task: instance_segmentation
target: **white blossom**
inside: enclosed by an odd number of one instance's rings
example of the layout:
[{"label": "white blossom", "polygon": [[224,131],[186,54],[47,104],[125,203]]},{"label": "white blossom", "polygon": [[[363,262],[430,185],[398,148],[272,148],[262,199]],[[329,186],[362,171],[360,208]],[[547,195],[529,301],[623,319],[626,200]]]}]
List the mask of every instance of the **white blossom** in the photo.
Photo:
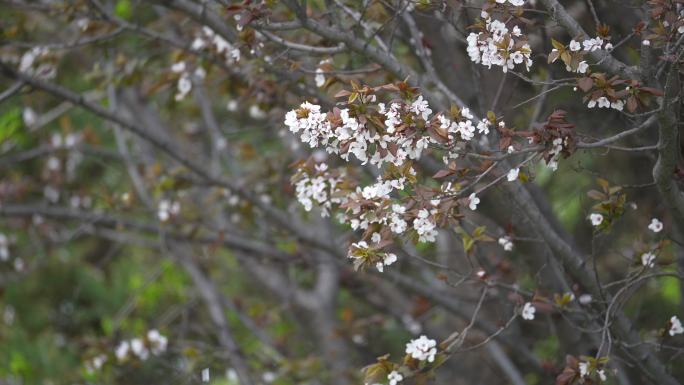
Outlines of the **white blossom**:
[{"label": "white blossom", "polygon": [[22,118],[25,125],[29,127],[33,126],[37,121],[38,117],[35,111],[30,107],[25,107],[22,112]]},{"label": "white blossom", "polygon": [[522,318],[526,320],[534,320],[535,316],[536,308],[529,302],[528,302],[524,304],[522,311]]},{"label": "white blossom", "polygon": [[432,112],[427,101],[423,99],[423,95],[419,95],[419,97],[411,104],[410,108],[411,112],[412,112],[418,116],[421,116],[423,120],[427,121],[429,120],[429,116]]},{"label": "white blossom", "polygon": [[671,336],[675,336],[675,335],[684,333],[684,327],[683,327],[681,322],[676,316],[672,316],[670,319],[670,324],[669,335]]},{"label": "white blossom", "polygon": [[647,253],[642,254],[641,259],[642,265],[650,268],[654,267],[655,263],[656,256],[652,253],[651,252],[647,252]]},{"label": "white blossom", "polygon": [[433,362],[437,351],[436,348],[436,341],[428,338],[424,335],[422,335],[417,339],[412,340],[406,344],[406,348],[405,352],[413,358],[418,360],[423,361]]},{"label": "white blossom", "polygon": [[[477,33],[470,33],[467,39],[468,44],[467,51],[471,61],[488,67],[489,69],[493,65],[502,67],[503,73],[516,67],[515,65],[524,63],[528,72],[533,60],[530,59],[531,51],[529,44],[525,43],[518,49],[512,49],[518,44],[513,38],[521,35],[520,28],[516,26],[511,34],[503,22],[491,19],[489,14],[483,13],[483,18],[485,22],[485,31]],[[504,46],[507,37],[509,38],[508,42],[508,46]],[[516,4],[521,2],[516,0]]]},{"label": "white blossom", "polygon": [[588,64],[586,61],[582,61],[578,64],[577,71],[575,72],[579,73],[583,73],[582,74],[586,73],[586,72],[588,68]]},{"label": "white blossom", "polygon": [[592,295],[588,294],[584,294],[580,295],[578,300],[580,304],[585,305],[587,305],[591,303],[593,299]]},{"label": "white blossom", "polygon": [[315,72],[315,83],[318,88],[323,87],[326,81],[325,75],[323,69],[319,68],[317,68]]},{"label": "white blossom", "polygon": [[471,193],[469,196],[469,206],[470,210],[474,210],[473,211],[477,209],[477,205],[480,203],[480,199],[476,196],[476,193]]},{"label": "white blossom", "polygon": [[621,111],[624,109],[624,102],[621,100],[616,100],[618,101],[611,102],[610,107],[616,110]]},{"label": "white blossom", "polygon": [[175,201],[171,201],[164,199],[159,202],[158,207],[158,212],[157,214],[160,221],[164,222],[168,221],[171,217],[176,216],[180,213],[180,203]]},{"label": "white blossom", "polygon": [[607,375],[606,377],[605,370],[603,369],[599,369],[601,370],[597,370],[597,374],[598,374],[601,381],[604,382],[607,380]]},{"label": "white blossom", "polygon": [[582,46],[581,43],[578,42],[572,39],[569,45],[569,49],[574,52],[577,51],[581,50]]},{"label": "white blossom", "polygon": [[394,370],[388,375],[389,385],[395,385],[403,380],[403,376],[398,372],[395,370]]},{"label": "white blossom", "polygon": [[135,338],[130,341],[130,345],[132,353],[142,360],[146,360],[149,356],[149,351],[142,340],[143,339],[137,338]]},{"label": "white blossom", "polygon": [[107,355],[103,354],[99,354],[91,359],[90,361],[86,362],[85,366],[88,373],[92,373],[102,368],[102,366],[106,363],[107,359]]},{"label": "white blossom", "polygon": [[663,228],[663,224],[659,219],[655,218],[652,218],[651,222],[648,226],[649,230],[653,231],[655,233],[661,232]]},{"label": "white blossom", "polygon": [[603,40],[599,37],[598,37],[591,39],[587,39],[582,42],[582,44],[585,50],[591,52],[601,49],[603,44]]},{"label": "white blossom", "polygon": [[53,79],[56,75],[56,66],[48,60],[46,60],[50,55],[50,50],[46,47],[36,46],[25,52],[21,57],[19,61],[19,72],[36,77],[40,79]]},{"label": "white blossom", "polygon": [[504,237],[500,237],[498,240],[499,245],[501,245],[504,249],[506,251],[512,251],[514,245],[510,238],[511,237],[505,236]]},{"label": "white blossom", "polygon": [[520,169],[518,168],[512,168],[507,174],[507,180],[510,182],[517,180],[519,176],[519,173]]},{"label": "white blossom", "polygon": [[430,218],[430,212],[426,209],[421,209],[418,213],[417,218],[413,221],[413,226],[419,236],[419,240],[422,242],[434,242],[436,238],[437,232],[435,229],[436,225]]},{"label": "white blossom", "polygon": [[585,377],[587,377],[589,374],[589,363],[587,362],[580,362],[579,364],[580,376]]},{"label": "white blossom", "polygon": [[590,220],[592,225],[595,226],[599,226],[603,222],[604,218],[602,214],[596,213],[592,213],[591,215],[590,213],[589,220]]},{"label": "white blossom", "polygon": [[122,361],[126,359],[128,355],[130,349],[130,345],[128,341],[122,341],[117,347],[115,350],[115,355],[119,361]]},{"label": "white blossom", "polygon": [[147,337],[149,343],[150,343],[152,354],[159,355],[166,351],[167,345],[168,345],[168,341],[167,337],[159,333],[159,331],[155,329],[148,330]]}]

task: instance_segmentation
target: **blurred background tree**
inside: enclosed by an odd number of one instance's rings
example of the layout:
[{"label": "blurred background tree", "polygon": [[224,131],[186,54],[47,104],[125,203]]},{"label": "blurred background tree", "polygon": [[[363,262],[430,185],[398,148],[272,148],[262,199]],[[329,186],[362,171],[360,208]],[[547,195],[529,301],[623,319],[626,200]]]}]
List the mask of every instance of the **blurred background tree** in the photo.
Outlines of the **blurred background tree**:
[{"label": "blurred background tree", "polygon": [[[323,384],[388,383],[394,370],[408,383],[480,384],[612,383],[624,385],[681,383],[684,342],[671,316],[684,317],[682,292],[684,201],[681,192],[680,118],[683,3],[677,0],[508,0],[358,0],[260,1],[194,0],[102,0],[44,1],[0,0],[0,383],[13,384],[189,384]],[[488,119],[492,132],[453,150],[462,154],[451,166],[440,163],[449,152],[432,143],[432,151],[414,163],[419,182],[400,195],[407,200],[446,183],[478,192],[482,202],[476,212],[461,198],[454,219],[440,228],[435,243],[396,239],[390,247],[400,258],[395,265],[356,271],[347,257],[349,244],[370,237],[337,220],[340,209],[323,218],[318,208],[303,211],[291,180],[304,160],[343,169],[360,187],[374,182],[379,169],[304,145],[283,123],[287,112],[310,100],[326,110],[360,102],[343,92],[360,87],[416,87],[435,113],[471,110],[474,124]],[[531,52],[532,67],[488,68],[468,58],[469,36],[491,16],[512,28],[519,24]],[[556,171],[548,167],[550,142],[533,142],[532,133],[551,132],[550,114],[563,109],[574,132]],[[404,357],[407,342],[424,334],[441,342],[437,366]],[[570,40],[586,41],[595,36],[612,46],[595,52],[571,50]],[[578,60],[552,63],[551,51],[585,54],[591,69],[580,71]],[[530,323],[517,317],[528,301],[537,310]],[[602,97],[625,108],[587,108]],[[510,162],[521,163],[520,174],[507,183]],[[506,127],[519,135],[508,150]],[[664,223],[662,232],[649,229],[653,217]],[[653,267],[642,261],[646,253],[657,255]],[[603,214],[596,227],[588,220],[590,213]],[[463,338],[453,351],[445,347],[456,338]],[[581,363],[594,365],[583,374]]]}]

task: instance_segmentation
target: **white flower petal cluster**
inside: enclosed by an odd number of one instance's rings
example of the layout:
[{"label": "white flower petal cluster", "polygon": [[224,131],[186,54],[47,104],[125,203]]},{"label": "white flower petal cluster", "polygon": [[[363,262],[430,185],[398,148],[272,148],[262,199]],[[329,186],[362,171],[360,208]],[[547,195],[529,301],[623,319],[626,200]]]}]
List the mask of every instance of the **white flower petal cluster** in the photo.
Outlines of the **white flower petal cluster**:
[{"label": "white flower petal cluster", "polygon": [[388,376],[389,385],[396,385],[403,380],[403,376],[398,372],[395,370],[393,370]]},{"label": "white flower petal cluster", "polygon": [[589,100],[587,104],[588,108],[592,108],[596,107],[601,108],[611,108],[620,111],[624,110],[624,101],[620,100],[616,100],[611,102],[606,96],[602,96],[596,99]]},{"label": "white flower petal cluster", "polygon": [[648,226],[649,230],[654,231],[652,232],[657,233],[663,230],[663,224],[660,220],[656,218],[652,218],[651,222]]},{"label": "white flower petal cluster", "polygon": [[518,44],[515,38],[519,38],[522,34],[519,26],[514,26],[510,32],[505,23],[491,18],[488,14],[483,12],[483,17],[485,24],[485,31],[477,33],[470,33],[467,39],[468,44],[467,51],[471,60],[475,63],[484,65],[491,69],[491,65],[501,66],[504,73],[510,69],[514,69],[517,64],[524,64],[528,72],[532,64],[530,47],[528,43]]},{"label": "white flower petal cluster", "polygon": [[[0,262],[8,262],[10,259],[10,252],[9,250],[10,242],[14,243],[16,240],[13,236],[12,240],[3,233],[0,233]],[[24,260],[18,256],[14,256],[13,263],[12,261],[13,266],[16,271],[22,271],[24,268]]]},{"label": "white flower petal cluster", "polygon": [[556,171],[558,167],[558,161],[560,154],[564,149],[564,148],[568,146],[568,140],[566,136],[565,140],[561,138],[555,138],[552,142],[552,148],[549,152],[550,158],[546,163],[547,167],[551,169],[552,171]]},{"label": "white flower petal cluster", "polygon": [[512,168],[507,174],[507,181],[511,182],[517,180],[519,176],[519,173],[520,169],[518,168]]},{"label": "white flower petal cluster", "polygon": [[18,70],[22,73],[42,79],[48,80],[53,79],[56,75],[56,67],[54,63],[49,60],[51,53],[47,47],[42,47],[38,46],[32,48],[24,53],[19,60],[19,66]]},{"label": "white flower petal cluster", "polygon": [[529,302],[528,302],[524,304],[521,315],[523,319],[528,320],[534,320],[535,316],[536,308]]},{"label": "white flower petal cluster", "polygon": [[427,122],[429,118],[432,111],[429,106],[429,103],[425,100],[421,94],[417,99],[411,103],[410,107],[410,111],[414,113],[416,116],[420,116],[423,120]]},{"label": "white flower petal cluster", "polygon": [[480,203],[480,199],[476,196],[476,193],[471,193],[468,198],[469,200],[469,209],[474,211],[475,210],[476,210],[479,203]]},{"label": "white flower petal cluster", "polygon": [[467,108],[464,108],[461,112],[462,120],[458,122],[455,122],[442,115],[437,116],[441,128],[447,131],[449,141],[453,141],[457,139],[454,135],[458,135],[461,141],[470,141],[474,138],[477,127],[478,132],[485,135],[489,133],[489,121],[480,121],[477,126],[472,123],[473,116]]},{"label": "white flower petal cluster", "polygon": [[321,163],[315,166],[317,172],[315,176],[304,174],[295,184],[295,192],[298,200],[307,212],[312,210],[314,202],[322,208],[321,215],[327,217],[333,204],[341,204],[345,202],[346,198],[336,196],[340,189],[338,187],[343,178],[333,176],[328,170],[327,163]]},{"label": "white flower petal cluster", "polygon": [[363,188],[357,187],[356,191],[350,193],[344,197],[346,202],[363,200],[366,206],[366,210],[362,211],[359,207],[355,207],[340,216],[341,222],[346,223],[348,222],[353,230],[366,230],[371,225],[375,224],[389,227],[392,233],[399,235],[405,232],[409,225],[409,221],[406,217],[406,208],[398,203],[393,203],[389,195],[392,189],[403,189],[403,179],[385,181],[379,180],[376,184]]},{"label": "white flower petal cluster", "polygon": [[[590,369],[590,365],[587,361],[583,361],[578,364],[578,365],[580,372],[580,376],[584,378],[585,378],[589,377],[591,373]],[[600,381],[605,382],[607,379],[606,372],[605,374],[605,369],[597,369],[596,372],[598,374]]]},{"label": "white flower petal cluster", "polygon": [[672,316],[670,320],[670,325],[669,334],[670,336],[674,336],[678,334],[683,334],[684,332],[684,328],[682,325],[681,321],[676,316]]},{"label": "white flower petal cluster", "polygon": [[150,329],[147,334],[147,340],[150,346],[150,349],[153,355],[159,355],[166,351],[168,343],[168,338],[160,333],[157,329]]},{"label": "white flower petal cluster", "polygon": [[191,49],[198,51],[206,49],[213,49],[217,54],[223,55],[227,64],[233,64],[241,59],[241,53],[239,49],[226,40],[221,36],[217,34],[210,28],[206,26],[202,28],[202,33],[195,37],[191,45]]},{"label": "white flower petal cluster", "polygon": [[589,363],[587,362],[580,362],[579,364],[580,376],[585,377],[587,377],[589,374]]},{"label": "white flower petal cluster", "polygon": [[512,251],[514,246],[514,245],[509,236],[503,236],[505,237],[500,237],[498,240],[499,245],[501,245],[505,251]]},{"label": "white flower petal cluster", "polygon": [[424,335],[422,335],[417,339],[412,340],[406,344],[406,348],[405,352],[413,358],[418,360],[423,361],[433,362],[437,352],[436,345],[436,341],[428,338]]},{"label": "white flower petal cluster", "polygon": [[185,61],[181,61],[176,63],[171,66],[171,71],[174,73],[179,74],[177,85],[177,92],[175,96],[175,100],[179,101],[185,98],[192,88],[192,77],[194,73],[194,79],[201,80],[206,76],[206,72],[203,68],[198,66],[193,73],[191,73]]},{"label": "white flower petal cluster", "polygon": [[320,61],[315,73],[314,79],[316,86],[320,88],[324,86],[326,82],[325,72],[323,68],[321,66],[328,63],[330,63],[333,61],[330,59],[325,59],[321,61]]},{"label": "white flower petal cluster", "polygon": [[397,203],[392,206],[392,212],[389,218],[389,223],[390,229],[393,233],[400,234],[407,230],[407,222],[404,220],[403,215],[405,212],[405,208]]},{"label": "white flower petal cluster", "polygon": [[427,209],[421,209],[418,213],[418,215],[413,222],[413,226],[419,236],[419,241],[424,242],[435,242],[437,234],[435,222],[430,219],[431,215],[436,214],[437,210],[428,211]]},{"label": "white flower petal cluster", "polygon": [[103,367],[107,360],[107,355],[105,354],[99,354],[91,359],[85,363],[85,368],[88,373],[93,373]]},{"label": "white flower petal cluster", "polygon": [[651,253],[652,252],[649,252],[642,254],[641,259],[642,265],[649,268],[653,268],[655,265],[655,261],[656,257],[655,254]]},{"label": "white flower petal cluster", "polygon": [[[362,256],[374,252],[373,247],[368,245],[367,241],[360,241],[352,244],[349,250],[348,257],[351,259],[357,259],[362,258]],[[380,273],[384,272],[384,267],[390,265],[394,263],[398,260],[397,256],[393,253],[384,253],[382,252],[378,255],[383,259],[375,264],[376,268]]]},{"label": "white flower petal cluster", "polygon": [[159,202],[158,207],[158,217],[160,221],[165,222],[169,220],[172,217],[176,216],[180,214],[180,203],[176,201],[171,201],[164,199]]},{"label": "white flower petal cluster", "polygon": [[322,88],[326,81],[325,75],[323,69],[319,68],[317,68],[315,72],[315,75],[314,80],[317,87]]},{"label": "white flower petal cluster", "polygon": [[[585,51],[592,52],[594,51],[603,49],[604,40],[599,37],[595,37],[597,38],[592,38],[582,41],[582,45],[583,45]],[[607,47],[609,48],[613,46],[612,45]],[[606,43],[609,44],[611,43]]]},{"label": "white flower petal cluster", "polygon": [[157,356],[162,354],[166,351],[168,343],[168,339],[159,333],[156,329],[153,329],[148,331],[146,339],[136,337],[130,340],[124,340],[115,348],[115,355],[118,361],[122,362],[134,356],[143,361],[148,359],[151,354]]},{"label": "white flower petal cluster", "polygon": [[598,226],[602,224],[600,223],[603,223],[604,218],[602,214],[597,213],[593,213],[589,215],[589,219],[591,223],[594,226]]},{"label": "white flower petal cluster", "polygon": [[[334,133],[325,113],[322,113],[319,105],[312,104],[308,102],[301,103],[300,110],[292,110],[287,113],[285,117],[285,125],[289,127],[290,131],[296,134],[300,134],[302,142],[307,143],[312,148],[319,146],[321,144],[326,145],[333,136]],[[345,125],[345,129],[349,129],[349,131],[344,130],[351,138],[352,126]],[[359,128],[357,123],[356,128]]]},{"label": "white flower petal cluster", "polygon": [[497,3],[502,4],[506,3],[506,1],[512,5],[515,6],[523,6],[526,0],[496,0]]},{"label": "white flower petal cluster", "polygon": [[[385,132],[381,134],[377,131],[368,129],[354,117],[350,113],[349,109],[340,110],[340,121],[333,126],[329,118],[329,114],[323,113],[320,106],[306,102],[300,105],[300,109],[289,111],[285,117],[285,124],[292,133],[299,134],[302,141],[312,147],[325,146],[327,152],[339,154],[341,158],[348,161],[351,153],[364,164],[369,162],[379,167],[385,162],[389,162],[398,166],[404,163],[407,159],[419,159],[423,151],[431,141],[428,134],[408,135],[396,128],[404,123],[404,118],[409,118],[414,121],[421,118],[427,125],[432,113],[428,103],[421,95],[409,104],[394,102],[388,107],[383,103],[378,104],[378,112],[385,117]],[[397,151],[389,151],[393,146]]]}]

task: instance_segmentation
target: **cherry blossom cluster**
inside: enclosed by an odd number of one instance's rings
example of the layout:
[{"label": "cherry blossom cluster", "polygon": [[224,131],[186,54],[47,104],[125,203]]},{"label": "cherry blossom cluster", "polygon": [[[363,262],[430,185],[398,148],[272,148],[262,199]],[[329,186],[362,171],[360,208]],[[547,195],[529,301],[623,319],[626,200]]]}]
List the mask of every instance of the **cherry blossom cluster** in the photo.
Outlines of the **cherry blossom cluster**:
[{"label": "cherry blossom cluster", "polygon": [[567,140],[567,136],[565,139],[561,138],[555,138],[552,143],[552,147],[549,152],[550,158],[546,162],[547,167],[554,171],[556,171],[558,167],[558,159],[560,155],[564,148],[568,146]]},{"label": "cherry blossom cluster", "polygon": [[[591,363],[585,361],[578,363],[578,367],[580,372],[580,376],[585,379],[591,376],[592,372],[592,367]],[[595,371],[601,381],[604,382],[607,380],[607,375],[606,377],[605,369],[596,369]]]},{"label": "cherry blossom cluster", "polygon": [[525,0],[496,0],[496,3],[503,4],[504,4],[507,2],[512,5],[515,6],[523,6],[525,2]]},{"label": "cherry blossom cluster", "polygon": [[505,237],[500,237],[498,240],[499,245],[501,245],[505,251],[512,251],[514,246],[514,245],[509,236],[503,236]]},{"label": "cherry blossom cluster", "polygon": [[336,176],[330,172],[326,163],[315,164],[315,174],[310,175],[302,169],[295,178],[295,190],[297,198],[306,211],[311,211],[315,202],[322,209],[321,216],[328,216],[333,204],[340,205],[346,201],[346,197],[341,192],[339,185],[345,179],[341,176]]},{"label": "cherry blossom cluster", "polygon": [[623,111],[625,105],[624,101],[618,99],[618,100],[611,101],[606,96],[602,96],[597,99],[590,99],[587,104],[587,108],[592,108],[596,107],[601,108],[611,108],[619,111]]},{"label": "cherry blossom cluster", "polygon": [[648,268],[652,268],[655,266],[655,262],[656,256],[653,252],[647,252],[641,255],[641,262],[643,266]]},{"label": "cherry blossom cluster", "polygon": [[[474,63],[481,64],[489,68],[493,65],[502,67],[504,73],[515,68],[519,64],[524,64],[526,70],[529,71],[532,61],[530,56],[532,51],[528,43],[523,38],[522,30],[516,25],[510,31],[505,23],[498,20],[492,19],[488,13],[483,11],[481,16],[483,20],[476,25],[482,31],[470,33],[467,39],[468,44],[467,51],[470,58]],[[520,3],[520,1],[511,1],[512,4],[516,3]]]},{"label": "cherry blossom cluster", "polygon": [[437,345],[435,340],[427,338],[425,335],[421,335],[418,339],[411,340],[410,342],[406,344],[406,348],[405,352],[413,358],[420,361],[424,361],[433,362],[435,358],[437,351],[436,345]]},{"label": "cherry blossom cluster", "polygon": [[374,233],[372,238],[374,242],[371,246],[365,241],[360,241],[351,245],[348,256],[351,259],[359,260],[359,263],[368,264],[369,260],[376,265],[375,266],[379,272],[384,272],[384,266],[388,266],[397,261],[397,256],[393,253],[379,251],[378,248],[381,241],[381,237],[379,233]]},{"label": "cherry blossom cluster", "polygon": [[388,374],[388,384],[391,385],[395,385],[402,381],[403,377],[398,371],[394,370]]},{"label": "cherry blossom cluster", "polygon": [[473,122],[474,117],[468,108],[463,108],[460,112],[457,121],[453,121],[444,115],[442,114],[438,115],[439,127],[447,132],[447,138],[449,142],[452,142],[459,139],[466,142],[470,141],[475,137],[476,129],[479,134],[485,135],[489,134],[489,130],[491,123],[486,119],[481,120],[475,126]]},{"label": "cherry blossom cluster", "polygon": [[65,161],[63,163],[61,156],[53,155],[47,158],[46,167],[49,172],[56,173],[61,171],[63,166],[68,180],[74,180],[76,169],[83,159],[82,153],[76,150],[77,146],[83,141],[83,136],[79,133],[70,133],[63,135],[60,133],[53,133],[49,141],[49,145],[55,149],[59,149],[72,150],[67,152]]},{"label": "cherry blossom cluster", "polygon": [[584,59],[585,54],[599,50],[611,51],[613,48],[613,44],[599,37],[585,39],[581,41],[572,40],[566,47],[554,40],[554,47],[549,56],[549,62],[552,63],[560,59],[565,63],[567,72],[572,72],[585,74],[590,65]]},{"label": "cherry blossom cluster", "polygon": [[24,53],[19,60],[19,71],[28,75],[34,76],[41,79],[53,79],[56,75],[56,67],[50,51],[47,47],[34,47]]},{"label": "cherry blossom cluster", "polygon": [[217,54],[223,56],[227,64],[233,64],[241,59],[241,53],[239,49],[226,40],[221,35],[217,34],[210,28],[206,26],[202,28],[202,33],[195,37],[191,45],[191,49],[198,51],[209,49],[213,50]]},{"label": "cherry blossom cluster", "polygon": [[285,124],[291,132],[300,135],[302,141],[312,147],[325,146],[329,153],[339,154],[342,159],[348,160],[351,153],[364,164],[369,162],[380,167],[385,161],[399,166],[409,159],[418,159],[430,142],[430,137],[417,128],[417,124],[424,126],[429,123],[429,119],[432,112],[427,102],[420,96],[410,104],[398,101],[387,106],[383,103],[378,103],[377,112],[384,121],[383,132],[376,127],[369,127],[357,119],[349,109],[336,109],[332,112],[324,113],[319,105],[304,102],[299,108],[286,113]]},{"label": "cherry blossom cluster", "polygon": [[185,61],[181,61],[172,65],[171,70],[174,73],[179,74],[177,85],[177,92],[175,96],[175,100],[178,101],[184,99],[187,94],[191,91],[192,87],[192,76],[199,80],[203,79],[206,75],[206,71],[199,65],[195,70],[191,72],[187,65]]},{"label": "cherry blossom cluster", "polygon": [[89,373],[93,373],[101,369],[107,361],[109,357],[105,354],[100,354],[87,361],[85,364],[86,371]]},{"label": "cherry blossom cluster", "polygon": [[124,340],[115,348],[115,356],[119,362],[123,362],[134,356],[143,361],[147,360],[151,355],[158,356],[165,352],[167,347],[168,341],[167,337],[159,333],[156,329],[153,329],[148,331],[145,338],[134,338],[130,340]]},{"label": "cherry blossom cluster", "polygon": [[[284,124],[312,148],[323,147],[330,153],[338,154],[346,162],[351,154],[363,163],[368,163],[384,168],[384,173],[377,176],[375,181],[364,186],[356,186],[345,173],[337,169],[331,171],[325,163],[314,164],[312,160],[299,167],[292,180],[297,198],[307,212],[316,206],[322,207],[322,215],[327,216],[335,208],[342,209],[338,216],[340,222],[349,224],[352,229],[364,231],[362,239],[351,245],[348,254],[356,267],[374,267],[381,272],[397,260],[396,254],[382,250],[392,243],[392,236],[410,235],[420,242],[435,242],[438,232],[438,218],[443,218],[439,208],[442,196],[453,195],[454,191],[436,192],[432,198],[402,200],[400,192],[415,182],[416,174],[411,161],[419,158],[428,145],[442,145],[447,149],[474,140],[477,134],[488,135],[492,123],[488,119],[474,124],[475,116],[466,108],[461,110],[454,108],[447,114],[434,114],[429,104],[422,96],[407,88],[401,98],[387,103],[377,103],[376,89],[355,87],[356,95],[346,94],[351,101],[345,107],[326,112],[318,105],[306,102],[286,114]],[[480,200],[473,192],[463,203],[475,211]],[[394,91],[401,90],[401,84],[395,87],[387,86],[381,89]],[[447,205],[447,211],[459,204],[454,202]]]},{"label": "cherry blossom cluster", "polygon": [[174,217],[180,214],[180,203],[176,201],[172,201],[164,199],[159,202],[158,207],[158,214],[157,212],[158,217],[161,222],[165,222],[169,221],[173,217]]}]

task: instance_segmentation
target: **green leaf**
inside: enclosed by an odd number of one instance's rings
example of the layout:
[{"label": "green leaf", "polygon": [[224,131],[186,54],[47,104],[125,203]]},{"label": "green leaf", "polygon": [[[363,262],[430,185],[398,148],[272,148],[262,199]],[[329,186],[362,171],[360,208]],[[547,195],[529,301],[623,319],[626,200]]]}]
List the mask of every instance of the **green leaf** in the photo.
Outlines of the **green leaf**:
[{"label": "green leaf", "polygon": [[6,113],[0,116],[0,143],[2,143],[16,134],[19,129],[22,125],[22,116],[20,108],[14,108]]},{"label": "green leaf", "polygon": [[552,38],[551,40],[552,44],[553,47],[559,51],[563,51],[565,49],[565,45],[558,41]]},{"label": "green leaf", "polygon": [[119,0],[116,5],[114,11],[116,16],[123,19],[129,20],[132,16],[133,12],[132,5],[130,0]]}]

